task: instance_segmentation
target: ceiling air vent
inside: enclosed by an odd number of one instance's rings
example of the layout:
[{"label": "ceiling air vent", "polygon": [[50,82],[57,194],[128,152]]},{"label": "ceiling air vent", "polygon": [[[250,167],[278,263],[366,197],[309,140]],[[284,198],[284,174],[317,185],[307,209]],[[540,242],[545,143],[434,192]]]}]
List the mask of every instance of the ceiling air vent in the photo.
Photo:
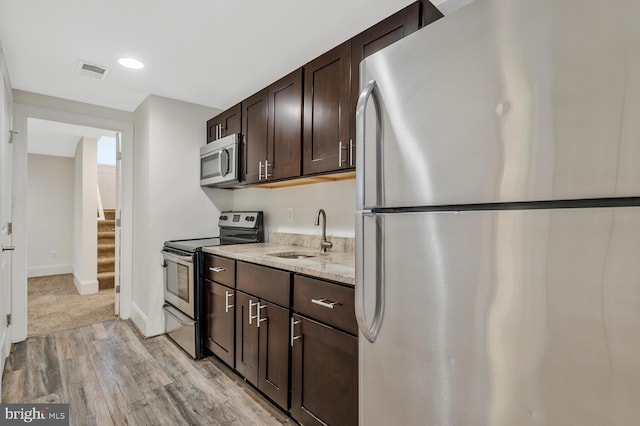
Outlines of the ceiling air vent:
[{"label": "ceiling air vent", "polygon": [[99,79],[100,80],[104,80],[110,71],[108,68],[100,66],[90,63],[86,61],[78,61],[78,67],[80,74],[93,78]]}]

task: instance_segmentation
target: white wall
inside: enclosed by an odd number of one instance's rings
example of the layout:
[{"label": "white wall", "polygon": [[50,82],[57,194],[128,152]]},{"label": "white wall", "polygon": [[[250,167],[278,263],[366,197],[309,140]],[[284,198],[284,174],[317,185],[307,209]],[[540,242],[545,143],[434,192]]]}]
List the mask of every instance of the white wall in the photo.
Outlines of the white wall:
[{"label": "white wall", "polygon": [[[327,215],[327,235],[353,238],[355,234],[355,215],[356,189],[355,180],[341,181],[272,189],[263,189],[255,188],[235,190],[233,200],[233,210],[264,210],[266,232],[280,232],[321,235],[321,228],[313,225],[318,209],[323,208]],[[293,208],[293,220],[289,221],[286,213],[289,208]]]},{"label": "white wall", "polygon": [[74,283],[79,294],[90,294],[98,292],[97,270],[97,139],[84,137],[78,143],[74,160],[74,245]]},{"label": "white wall", "polygon": [[100,189],[100,193],[102,201],[103,209],[116,209],[116,167],[108,165],[98,165],[97,170],[97,178],[98,186]]},{"label": "white wall", "polygon": [[29,225],[27,236],[27,254],[28,276],[34,277],[69,273],[73,273],[74,168],[74,158],[33,154],[28,154],[27,216],[27,221]]},{"label": "white wall", "polygon": [[218,110],[152,95],[143,102],[135,112],[134,181],[134,228],[132,312],[131,317],[141,331],[148,336],[164,333],[164,323],[162,310],[163,294],[162,257],[160,253],[163,242],[167,240],[218,235],[217,220],[220,211],[232,207],[232,191],[217,189],[202,189],[199,185],[199,172],[198,167],[199,149],[206,139],[205,121],[217,114]]}]

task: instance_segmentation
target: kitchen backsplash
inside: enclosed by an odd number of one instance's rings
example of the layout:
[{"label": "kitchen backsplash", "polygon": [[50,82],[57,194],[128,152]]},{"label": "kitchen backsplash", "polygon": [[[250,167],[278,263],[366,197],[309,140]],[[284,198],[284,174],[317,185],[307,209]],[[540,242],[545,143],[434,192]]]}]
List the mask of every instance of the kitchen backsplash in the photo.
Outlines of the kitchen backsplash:
[{"label": "kitchen backsplash", "polygon": [[[321,235],[285,233],[277,232],[269,232],[269,242],[271,243],[287,245],[293,245],[307,248],[320,249]],[[334,246],[328,251],[337,252],[355,252],[355,239],[351,238],[328,236],[327,238]]]}]

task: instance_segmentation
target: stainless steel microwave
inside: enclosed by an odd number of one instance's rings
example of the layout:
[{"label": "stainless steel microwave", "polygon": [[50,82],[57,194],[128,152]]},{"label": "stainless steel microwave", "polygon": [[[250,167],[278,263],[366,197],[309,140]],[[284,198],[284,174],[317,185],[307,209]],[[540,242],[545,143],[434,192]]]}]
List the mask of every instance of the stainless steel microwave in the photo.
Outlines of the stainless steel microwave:
[{"label": "stainless steel microwave", "polygon": [[231,187],[235,186],[239,183],[238,166],[239,157],[238,152],[239,139],[238,134],[232,134],[216,140],[204,146],[200,150],[200,185],[211,187]]}]

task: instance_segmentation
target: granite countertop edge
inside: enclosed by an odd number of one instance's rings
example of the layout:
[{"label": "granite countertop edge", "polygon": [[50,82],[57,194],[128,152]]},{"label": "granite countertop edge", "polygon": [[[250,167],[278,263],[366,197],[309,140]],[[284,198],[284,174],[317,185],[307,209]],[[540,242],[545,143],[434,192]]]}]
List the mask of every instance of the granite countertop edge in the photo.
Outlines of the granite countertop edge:
[{"label": "granite countertop edge", "polygon": [[[348,252],[330,252],[323,254],[318,250],[299,246],[268,243],[248,244],[204,247],[203,252],[243,261],[285,270],[314,277],[333,281],[353,286],[355,282],[355,254]],[[289,252],[298,252],[312,254],[316,256],[305,259],[287,259],[273,256],[274,253],[286,253]]]}]

